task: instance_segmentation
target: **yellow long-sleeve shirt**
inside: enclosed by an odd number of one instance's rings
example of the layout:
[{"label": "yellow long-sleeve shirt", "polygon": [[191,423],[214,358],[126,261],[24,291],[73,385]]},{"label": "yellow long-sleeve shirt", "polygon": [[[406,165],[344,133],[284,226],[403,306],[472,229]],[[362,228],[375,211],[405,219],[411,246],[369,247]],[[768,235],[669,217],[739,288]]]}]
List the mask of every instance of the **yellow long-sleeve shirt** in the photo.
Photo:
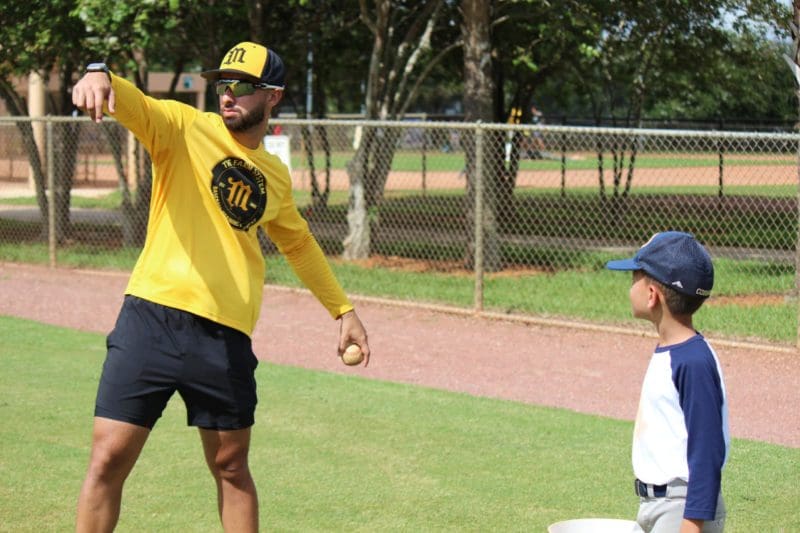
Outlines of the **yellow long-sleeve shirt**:
[{"label": "yellow long-sleeve shirt", "polygon": [[258,317],[262,300],[265,268],[256,233],[260,225],[287,259],[298,276],[334,318],[353,308],[333,274],[324,255],[294,203],[288,170],[279,158],[268,153],[261,147],[253,149],[240,145],[230,133],[218,114],[201,112],[180,102],[147,97],[125,79],[111,75],[116,98],[115,118],[135,135],[150,153],[153,164],[153,183],[146,241],[128,284],[126,293],[201,316],[251,335]]}]

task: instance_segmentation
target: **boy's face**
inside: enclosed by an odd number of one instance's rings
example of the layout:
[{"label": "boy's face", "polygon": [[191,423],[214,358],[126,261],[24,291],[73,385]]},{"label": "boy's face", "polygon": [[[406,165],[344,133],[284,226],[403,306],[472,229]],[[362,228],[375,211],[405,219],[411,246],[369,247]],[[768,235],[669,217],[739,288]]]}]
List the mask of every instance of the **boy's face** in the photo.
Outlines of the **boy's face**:
[{"label": "boy's face", "polygon": [[642,270],[632,271],[632,282],[629,294],[630,301],[632,309],[632,313],[635,318],[650,319],[652,312],[652,304],[653,292],[655,288]]}]

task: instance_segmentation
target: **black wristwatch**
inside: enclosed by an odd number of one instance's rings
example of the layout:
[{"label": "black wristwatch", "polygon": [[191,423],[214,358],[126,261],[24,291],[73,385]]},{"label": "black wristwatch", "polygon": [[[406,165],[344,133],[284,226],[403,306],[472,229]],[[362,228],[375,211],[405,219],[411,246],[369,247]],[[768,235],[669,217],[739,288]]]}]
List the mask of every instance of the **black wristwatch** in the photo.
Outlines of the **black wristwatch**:
[{"label": "black wristwatch", "polygon": [[94,63],[90,63],[86,68],[86,73],[97,72],[104,72],[111,80],[110,70],[108,66],[104,63],[100,62],[96,62]]}]

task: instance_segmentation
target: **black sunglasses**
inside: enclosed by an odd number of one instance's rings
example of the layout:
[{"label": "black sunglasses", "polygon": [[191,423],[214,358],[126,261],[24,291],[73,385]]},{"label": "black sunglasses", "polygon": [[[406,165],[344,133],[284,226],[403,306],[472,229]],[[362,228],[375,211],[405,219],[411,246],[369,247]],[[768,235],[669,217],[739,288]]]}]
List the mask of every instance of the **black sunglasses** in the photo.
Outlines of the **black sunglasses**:
[{"label": "black sunglasses", "polygon": [[275,89],[278,87],[263,83],[256,83],[233,79],[221,79],[216,81],[215,85],[217,95],[223,96],[229,88],[233,96],[237,97],[255,94],[254,93],[256,89]]}]

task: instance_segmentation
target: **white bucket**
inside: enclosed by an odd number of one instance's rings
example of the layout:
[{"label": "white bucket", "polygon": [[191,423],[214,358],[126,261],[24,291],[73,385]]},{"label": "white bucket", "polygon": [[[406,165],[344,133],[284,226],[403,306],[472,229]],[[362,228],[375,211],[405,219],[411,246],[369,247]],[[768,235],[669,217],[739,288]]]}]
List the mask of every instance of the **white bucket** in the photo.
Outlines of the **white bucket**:
[{"label": "white bucket", "polygon": [[597,518],[586,518],[584,519],[575,519],[558,522],[553,524],[548,527],[548,533],[635,533],[643,531],[635,521],[619,519]]}]

